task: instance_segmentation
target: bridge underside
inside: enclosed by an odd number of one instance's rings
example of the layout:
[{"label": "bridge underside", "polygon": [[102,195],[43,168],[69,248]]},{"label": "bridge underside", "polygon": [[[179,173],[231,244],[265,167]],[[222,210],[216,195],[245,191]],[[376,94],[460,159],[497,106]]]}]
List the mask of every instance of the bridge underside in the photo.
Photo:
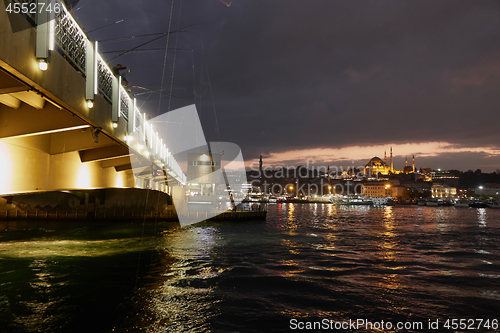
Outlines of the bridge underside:
[{"label": "bridge underside", "polygon": [[[152,154],[147,154],[152,148],[153,131],[146,132],[145,115],[136,110],[143,120],[144,142],[126,140],[132,130],[140,127],[128,122],[128,113],[116,112],[116,106],[125,101],[131,102],[129,95],[110,100],[108,94],[94,93],[92,106],[87,105],[88,86],[93,80],[89,79],[88,72],[75,65],[75,61],[59,48],[51,49],[46,63],[48,67],[41,71],[37,54],[43,35],[20,14],[10,14],[4,10],[4,2],[0,1],[0,206],[8,200],[13,202],[22,198],[42,202],[44,198],[57,198],[62,193],[84,193],[98,204],[103,203],[103,193],[114,193],[114,198],[129,196],[121,201],[125,206],[138,204],[143,195],[142,189],[152,189],[165,192],[170,195],[183,196],[181,173],[173,170],[174,162],[163,163],[154,159]],[[74,22],[63,31],[79,31]],[[66,34],[63,40],[71,42],[75,36]],[[151,146],[147,147],[145,143],[148,135]],[[89,59],[90,49],[84,55]],[[96,91],[104,86],[95,85]],[[124,189],[115,193],[114,188]],[[106,202],[113,202],[108,195]],[[131,112],[131,119],[136,119]],[[84,200],[86,206],[89,200]],[[165,197],[171,197],[161,193]]]},{"label": "bridge underside", "polygon": [[123,144],[102,132],[100,127],[96,126],[64,108],[56,101],[49,99],[9,73],[0,68],[0,195],[4,194],[25,192],[118,187],[122,188],[141,187],[150,187],[167,192],[166,177],[160,181],[152,178],[151,168],[146,162],[139,178],[135,178],[132,171],[132,163],[138,163],[140,157],[136,156]]}]

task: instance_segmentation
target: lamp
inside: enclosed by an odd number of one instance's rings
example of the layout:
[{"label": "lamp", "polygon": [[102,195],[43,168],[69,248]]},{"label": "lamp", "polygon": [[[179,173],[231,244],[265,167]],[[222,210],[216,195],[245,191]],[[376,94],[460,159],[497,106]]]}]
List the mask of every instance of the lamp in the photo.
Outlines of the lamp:
[{"label": "lamp", "polygon": [[48,68],[48,64],[46,60],[47,59],[38,59],[39,61],[39,69],[43,71],[46,71]]},{"label": "lamp", "polygon": [[94,103],[93,101],[89,99],[88,101],[87,99],[87,107],[89,108],[93,108],[94,104]]}]

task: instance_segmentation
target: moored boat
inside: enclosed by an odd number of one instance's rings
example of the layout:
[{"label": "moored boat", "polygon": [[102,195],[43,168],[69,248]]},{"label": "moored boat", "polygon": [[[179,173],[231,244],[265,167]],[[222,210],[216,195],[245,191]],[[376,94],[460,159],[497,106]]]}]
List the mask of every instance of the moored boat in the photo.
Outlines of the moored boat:
[{"label": "moored boat", "polygon": [[487,207],[496,209],[500,209],[500,204],[498,200],[494,199],[490,199],[486,201],[486,203]]},{"label": "moored boat", "polygon": [[372,202],[374,206],[390,206],[395,205],[394,200],[394,198],[390,197],[368,197],[367,199]]},{"label": "moored boat", "polygon": [[426,206],[430,206],[435,207],[442,205],[443,205],[443,200],[438,198],[429,198],[426,203]]},{"label": "moored boat", "polygon": [[425,199],[420,199],[417,201],[417,205],[420,206],[426,206],[426,204],[427,200]]},{"label": "moored boat", "polygon": [[469,200],[464,198],[461,199],[455,202],[454,206],[458,208],[460,207],[464,208],[468,208],[469,206]]},{"label": "moored boat", "polygon": [[480,200],[475,200],[470,202],[469,206],[475,208],[486,208],[487,206],[488,205],[484,202]]}]

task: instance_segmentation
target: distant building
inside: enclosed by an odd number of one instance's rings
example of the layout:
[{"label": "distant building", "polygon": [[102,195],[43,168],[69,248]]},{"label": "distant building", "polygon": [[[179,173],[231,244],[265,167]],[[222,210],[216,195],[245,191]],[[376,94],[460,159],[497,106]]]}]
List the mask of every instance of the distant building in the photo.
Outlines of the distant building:
[{"label": "distant building", "polygon": [[431,182],[423,181],[415,181],[417,182],[411,181],[402,181],[400,186],[403,186],[407,188],[411,191],[415,190],[419,192],[427,191],[431,191],[432,184]]},{"label": "distant building", "polygon": [[413,156],[412,162],[412,166],[408,166],[408,163],[406,159],[405,167],[401,170],[394,170],[392,146],[390,152],[390,164],[387,163],[387,157],[385,152],[384,155],[384,161],[378,157],[373,157],[365,166],[364,171],[364,175],[369,176],[376,176],[380,174],[383,175],[395,174],[406,173],[415,173],[415,157]]},{"label": "distant building", "polygon": [[[221,174],[214,174],[215,171],[220,170],[221,166],[221,154],[212,154],[211,156],[207,153],[202,154],[188,153],[188,159],[187,178],[189,181],[187,188],[190,196],[203,197],[211,197],[216,196],[219,185],[225,186],[225,182],[222,178]],[[212,198],[206,198],[209,200]]]},{"label": "distant building", "polygon": [[391,187],[391,196],[395,198],[409,198],[409,191],[407,187],[403,186],[397,186],[397,185]]},{"label": "distant building", "polygon": [[454,176],[448,172],[444,171],[445,172],[431,172],[430,175],[429,179],[434,183],[432,184],[440,184],[447,185],[451,187],[459,187],[459,177]]},{"label": "distant building", "polygon": [[436,184],[431,186],[432,197],[435,198],[451,199],[456,197],[457,193],[457,191],[455,187],[451,187],[447,185],[443,184]]},{"label": "distant building", "polygon": [[370,182],[365,184],[364,185],[362,194],[363,196],[376,197],[390,197],[392,196],[391,187],[392,187],[390,183],[384,182]]},{"label": "distant building", "polygon": [[475,194],[478,195],[493,196],[500,195],[500,184],[493,184],[489,183],[491,184],[486,184],[485,186],[481,186],[479,187],[475,190]]}]

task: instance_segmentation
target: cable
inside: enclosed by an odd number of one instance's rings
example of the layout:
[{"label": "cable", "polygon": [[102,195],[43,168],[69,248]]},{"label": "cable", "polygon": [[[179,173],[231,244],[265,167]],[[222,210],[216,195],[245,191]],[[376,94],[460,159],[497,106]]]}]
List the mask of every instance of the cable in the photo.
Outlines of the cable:
[{"label": "cable", "polygon": [[124,21],[124,19],[117,21],[113,23],[108,24],[98,28],[92,30],[87,32],[87,34],[91,33],[95,31],[99,30],[112,25],[120,23]]},{"label": "cable", "polygon": [[[98,41],[101,43],[109,42],[112,41],[116,41],[126,39],[132,39],[140,37],[145,37],[161,35],[165,35],[168,33],[166,32],[162,32],[158,33],[154,33],[148,34],[138,35],[123,37],[114,38],[102,40]],[[179,30],[177,31],[173,31],[169,33],[193,32],[197,30]],[[181,28],[184,29],[197,25],[199,24],[194,24]]]},{"label": "cable", "polygon": [[[165,49],[163,48],[153,48],[149,49],[142,49],[131,51],[131,52],[150,51],[159,51],[159,50],[163,51]],[[100,52],[104,54],[111,53],[128,52],[131,50],[118,50],[114,51],[112,51]],[[169,48],[169,50],[180,51],[192,51],[194,50],[188,49],[177,49]]]},{"label": "cable", "polygon": [[[174,0],[171,1],[171,6],[170,13],[168,29],[167,40],[165,48],[165,53],[164,58],[163,69],[162,74],[161,87],[160,91],[164,90],[163,89],[164,80],[166,65],[168,50],[168,46],[169,42],[171,25],[173,9],[174,4]],[[161,100],[161,96],[163,95],[160,95],[160,97],[158,107],[158,115],[160,114]]]},{"label": "cable", "polygon": [[[172,93],[174,77],[175,69],[176,55],[176,51],[178,43],[178,35],[176,35],[176,39],[174,49],[174,55],[172,69],[172,74],[170,87],[169,104],[168,102],[167,112],[170,111],[171,101],[172,97]],[[180,19],[182,4],[182,0],[180,0],[179,4],[178,19],[178,28],[180,24]]]}]

